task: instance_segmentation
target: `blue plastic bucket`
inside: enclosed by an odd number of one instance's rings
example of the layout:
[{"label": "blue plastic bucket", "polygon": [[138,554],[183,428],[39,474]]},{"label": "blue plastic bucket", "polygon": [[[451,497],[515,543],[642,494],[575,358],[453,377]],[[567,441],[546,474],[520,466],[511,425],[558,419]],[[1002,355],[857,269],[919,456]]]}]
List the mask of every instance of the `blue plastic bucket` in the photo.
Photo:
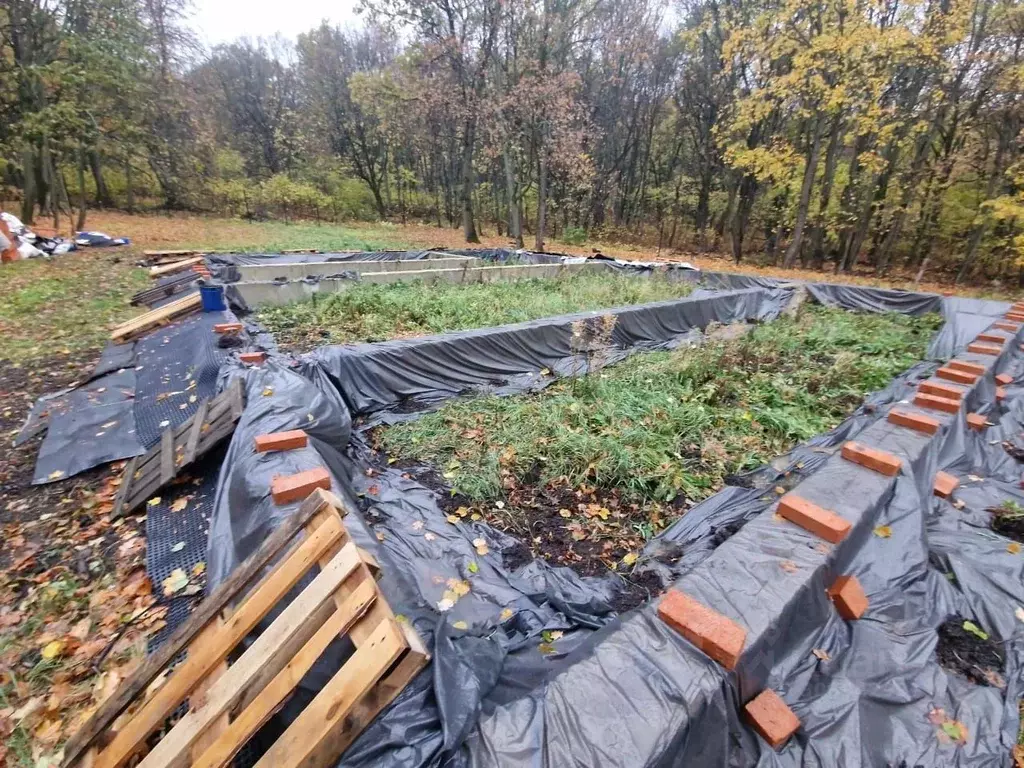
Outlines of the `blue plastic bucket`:
[{"label": "blue plastic bucket", "polygon": [[200,288],[202,311],[206,312],[225,311],[227,308],[224,297],[224,287],[221,285],[202,285]]}]

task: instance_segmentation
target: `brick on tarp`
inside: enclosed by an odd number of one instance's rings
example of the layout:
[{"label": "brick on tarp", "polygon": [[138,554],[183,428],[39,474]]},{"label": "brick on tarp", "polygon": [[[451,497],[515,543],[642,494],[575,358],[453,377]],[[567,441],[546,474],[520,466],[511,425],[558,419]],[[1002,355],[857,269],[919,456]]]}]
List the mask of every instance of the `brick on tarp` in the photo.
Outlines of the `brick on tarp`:
[{"label": "brick on tarp", "polygon": [[318,488],[329,491],[331,487],[330,475],[325,468],[317,468],[286,476],[278,476],[273,479],[271,485],[271,494],[275,503],[280,505],[303,500]]},{"label": "brick on tarp", "polygon": [[915,396],[913,402],[915,406],[951,413],[955,413],[959,411],[960,407],[959,401],[919,392]]},{"label": "brick on tarp", "polygon": [[780,516],[831,543],[836,544],[840,542],[847,536],[851,529],[851,523],[832,511],[821,507],[808,501],[793,493],[789,493],[781,498],[777,511]]},{"label": "brick on tarp", "polygon": [[1015,312],[1011,311],[1004,314],[1004,318],[1013,321],[1020,322],[1024,322],[1024,312]]},{"label": "brick on tarp", "polygon": [[965,390],[958,386],[941,382],[931,381],[924,381],[919,384],[918,389],[920,392],[958,401],[964,396]]},{"label": "brick on tarp", "polygon": [[984,374],[987,370],[985,366],[981,364],[962,360],[952,359],[945,365],[948,367],[974,374],[979,376]]},{"label": "brick on tarp", "polygon": [[950,367],[942,367],[936,370],[935,375],[942,379],[960,384],[971,385],[975,383],[980,375]]},{"label": "brick on tarp", "polygon": [[1000,345],[1004,344],[1008,340],[1005,336],[989,332],[982,332],[975,339],[975,341],[982,342],[989,342]]},{"label": "brick on tarp", "polygon": [[677,589],[673,588],[667,592],[658,605],[658,614],[661,619],[706,654],[727,669],[734,669],[745,644],[746,630],[734,622]]},{"label": "brick on tarp", "polygon": [[997,402],[1003,402],[1007,397],[1007,392],[1005,388],[1000,386],[996,388],[995,396]]},{"label": "brick on tarp", "polygon": [[307,432],[300,430],[291,430],[260,435],[255,437],[255,448],[257,453],[291,450],[306,447],[308,440]]},{"label": "brick on tarp", "polygon": [[995,380],[997,384],[1003,386],[1011,384],[1014,380],[1010,374],[1002,373],[995,376]]},{"label": "brick on tarp", "polygon": [[937,433],[941,427],[941,423],[936,419],[927,415],[894,408],[889,413],[887,419],[890,423],[926,434],[933,435]]},{"label": "brick on tarp", "polygon": [[983,415],[976,413],[969,413],[966,417],[967,425],[972,429],[976,431],[984,431],[988,426],[988,419]]},{"label": "brick on tarp", "polygon": [[953,493],[959,484],[959,479],[952,475],[943,471],[938,471],[936,474],[933,489],[934,495],[944,498],[949,498]]},{"label": "brick on tarp", "polygon": [[219,323],[212,326],[215,333],[220,334],[237,333],[242,331],[243,327],[242,323]]},{"label": "brick on tarp", "polygon": [[257,365],[263,363],[267,357],[266,352],[261,351],[259,352],[248,352],[239,354],[239,359],[244,363]]},{"label": "brick on tarp", "polygon": [[746,718],[750,724],[773,749],[781,747],[800,728],[800,721],[779,695],[770,689],[765,689],[747,704],[744,709]]},{"label": "brick on tarp", "polygon": [[992,355],[999,355],[1003,349],[999,346],[978,342],[973,342],[968,345],[968,351],[975,354]]},{"label": "brick on tarp", "polygon": [[886,476],[894,476],[898,474],[902,465],[901,460],[893,454],[852,441],[847,441],[842,448],[841,454],[844,459]]},{"label": "brick on tarp", "polygon": [[827,591],[837,610],[842,617],[849,621],[856,620],[862,617],[868,607],[868,600],[858,579],[851,575],[844,575],[837,578]]},{"label": "brick on tarp", "polygon": [[994,323],[992,327],[1012,333],[1016,334],[1021,329],[1021,324],[1007,321],[999,321]]}]

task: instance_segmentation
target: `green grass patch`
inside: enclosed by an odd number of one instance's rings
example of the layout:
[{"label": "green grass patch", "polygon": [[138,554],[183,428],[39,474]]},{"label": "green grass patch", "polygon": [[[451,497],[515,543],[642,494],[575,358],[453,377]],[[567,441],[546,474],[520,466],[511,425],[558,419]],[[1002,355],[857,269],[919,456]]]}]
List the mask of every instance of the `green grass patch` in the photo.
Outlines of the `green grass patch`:
[{"label": "green grass patch", "polygon": [[671,352],[640,354],[616,366],[577,380],[564,380],[535,395],[518,397],[481,397],[455,401],[415,421],[386,428],[377,434],[381,445],[391,456],[432,463],[440,468],[453,491],[475,501],[496,500],[526,482],[615,490],[626,500],[666,502],[681,496],[696,501],[720,489],[727,474],[755,468],[804,440],[834,427],[863,401],[864,394],[885,387],[893,377],[923,357],[930,337],[941,321],[937,316],[915,317],[893,314],[858,314],[806,305],[798,316],[759,326],[739,339]]},{"label": "green grass patch", "polygon": [[347,343],[368,342],[519,322],[578,311],[639,304],[686,296],[692,291],[692,285],[684,282],[671,282],[661,278],[608,274],[588,275],[579,274],[559,279],[529,279],[512,282],[460,284],[427,284],[420,281],[386,284],[362,284],[341,293],[315,297],[311,300],[284,306],[262,308],[257,317],[285,347],[303,350],[327,343]]}]

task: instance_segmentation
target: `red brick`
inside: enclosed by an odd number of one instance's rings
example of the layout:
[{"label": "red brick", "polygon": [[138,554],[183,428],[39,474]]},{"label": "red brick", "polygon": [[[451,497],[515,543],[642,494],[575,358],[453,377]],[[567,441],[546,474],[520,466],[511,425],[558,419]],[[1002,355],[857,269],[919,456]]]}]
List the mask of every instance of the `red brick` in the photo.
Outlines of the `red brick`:
[{"label": "red brick", "polygon": [[984,374],[987,370],[985,366],[981,364],[962,360],[952,359],[946,365],[946,367],[974,374],[979,376]]},{"label": "red brick", "polygon": [[1007,390],[1003,387],[996,387],[996,401],[1001,402],[1006,399],[1007,395]]},{"label": "red brick", "polygon": [[1014,380],[1012,376],[1006,373],[1002,373],[995,376],[995,380],[998,385],[1003,385],[1003,386],[1011,384]]},{"label": "red brick", "polygon": [[782,496],[778,506],[778,514],[782,517],[827,541],[834,544],[841,542],[851,530],[851,523],[830,510],[818,506],[792,493]]},{"label": "red brick", "polygon": [[987,417],[977,413],[968,413],[966,419],[968,426],[975,431],[984,431],[988,426],[988,422]]},{"label": "red brick", "polygon": [[238,356],[243,363],[259,365],[266,360],[266,352],[252,352],[242,353]]},{"label": "red brick", "polygon": [[939,421],[927,415],[898,409],[894,409],[889,412],[887,419],[890,423],[931,435],[936,434],[939,430],[941,426]]},{"label": "red brick", "polygon": [[960,407],[959,401],[918,392],[915,397],[913,402],[915,406],[951,413],[955,413],[959,411]]},{"label": "red brick", "polygon": [[1021,329],[1021,325],[1022,324],[1004,321],[994,322],[992,327],[1012,333],[1016,334]]},{"label": "red brick", "polygon": [[841,454],[843,458],[866,468],[888,476],[894,476],[899,473],[902,463],[900,459],[893,454],[852,441],[848,441],[843,445]]},{"label": "red brick", "polygon": [[215,333],[219,334],[232,333],[237,333],[243,331],[243,325],[240,323],[220,323],[214,325],[213,329]]},{"label": "red brick", "polygon": [[744,709],[746,718],[750,724],[767,743],[774,749],[781,747],[800,728],[800,721],[795,714],[775,692],[770,689],[765,689],[747,704]]},{"label": "red brick", "polygon": [[307,434],[302,430],[293,430],[255,436],[255,446],[256,452],[261,453],[271,451],[283,451],[306,447],[308,441]]},{"label": "red brick", "polygon": [[1002,335],[988,332],[985,332],[978,335],[975,340],[979,342],[989,342],[1001,345],[1007,341],[1006,337]]},{"label": "red brick", "polygon": [[835,582],[828,589],[828,594],[840,615],[848,621],[856,620],[862,617],[868,607],[868,601],[859,580],[853,575],[845,575],[837,578]]},{"label": "red brick", "polygon": [[917,387],[920,392],[958,401],[961,400],[965,392],[961,387],[940,382],[928,381],[924,381]]},{"label": "red brick", "polygon": [[970,385],[974,384],[979,377],[977,374],[970,373],[949,367],[941,367],[936,371],[935,375],[940,378],[961,384]]},{"label": "red brick", "polygon": [[280,505],[303,500],[318,488],[330,491],[331,485],[330,475],[325,468],[317,468],[286,476],[278,476],[273,479],[271,485],[271,494],[274,502]]},{"label": "red brick", "polygon": [[727,669],[734,669],[746,641],[746,630],[731,620],[711,609],[677,589],[670,589],[662,599],[658,607],[658,614],[661,619],[710,657]]},{"label": "red brick", "polygon": [[1004,314],[1004,318],[1013,321],[1019,322],[1024,321],[1024,312],[1019,312],[1011,311]]},{"label": "red brick", "polygon": [[936,475],[933,487],[933,491],[934,495],[944,498],[949,498],[959,485],[959,479],[951,474],[942,471],[938,471]]},{"label": "red brick", "polygon": [[1002,351],[1002,347],[985,343],[974,342],[968,345],[968,352],[986,355],[999,355]]}]

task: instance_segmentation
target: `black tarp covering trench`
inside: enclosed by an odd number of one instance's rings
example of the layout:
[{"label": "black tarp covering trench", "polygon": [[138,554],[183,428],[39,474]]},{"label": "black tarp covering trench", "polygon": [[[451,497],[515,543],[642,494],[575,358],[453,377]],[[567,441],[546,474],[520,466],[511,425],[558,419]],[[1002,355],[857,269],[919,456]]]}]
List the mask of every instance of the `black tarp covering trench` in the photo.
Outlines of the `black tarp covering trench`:
[{"label": "black tarp covering trench", "polygon": [[[408,410],[468,391],[520,392],[542,385],[545,375],[582,373],[565,338],[572,321],[557,318],[506,328],[450,334],[425,340],[318,350],[293,369],[277,356],[259,370],[226,365],[221,377],[244,375],[249,401],[222,468],[211,522],[208,558],[211,586],[224,578],[293,508],[276,508],[267,497],[271,477],[323,465],[332,473],[335,491],[347,495],[361,512],[346,519],[355,541],[378,557],[385,575],[383,589],[394,609],[408,617],[433,649],[433,662],[345,753],[342,766],[589,766],[1008,765],[1017,730],[1024,624],[1024,558],[988,528],[986,508],[1006,499],[1023,499],[1018,465],[1000,445],[1024,435],[1024,403],[1015,384],[997,407],[990,374],[969,396],[995,425],[982,434],[968,430],[962,414],[945,418],[942,432],[932,440],[896,431],[883,418],[892,404],[906,402],[917,381],[930,375],[936,363],[919,364],[874,395],[844,423],[749,476],[751,488],[727,488],[697,506],[649,545],[640,563],[748,627],[749,654],[735,673],[727,673],[657,619],[652,603],[619,618],[610,608],[618,577],[586,578],[536,560],[510,573],[499,554],[512,540],[480,523],[449,524],[433,492],[400,471],[377,466],[350,420],[408,418]],[[741,289],[632,309],[614,353],[690,341],[706,321],[771,320],[801,288],[814,300],[860,311],[943,311],[947,323],[931,345],[935,358],[949,357],[1005,310],[1005,305],[844,286],[778,284],[762,279]],[[971,618],[1003,641],[1006,652],[1005,688],[979,686],[945,671],[935,660],[936,628],[952,613]],[[855,533],[841,546],[823,551],[800,530],[773,522],[774,484],[795,480],[821,504],[843,509],[855,519]],[[802,720],[801,732],[776,754],[738,716],[743,702],[764,686],[777,690]],[[884,444],[905,460],[896,479],[880,480],[834,455],[844,439]],[[858,574],[872,605],[858,622],[843,622],[823,593],[837,573]],[[255,455],[254,435],[293,427],[307,429],[312,444],[302,451]],[[943,468],[962,478],[961,509],[929,493],[934,470]],[[945,738],[932,719],[938,710],[966,724],[969,736],[964,744]],[[989,367],[1024,379],[1024,361],[1015,341]],[[449,606],[443,598],[449,578],[470,582],[470,592]],[[331,671],[326,661],[303,681],[304,696],[313,695]],[[670,546],[683,555],[673,564],[657,562],[658,552]],[[560,633],[550,654],[539,648],[544,633]],[[710,543],[721,529],[739,529],[716,548]],[[789,582],[777,567],[782,558],[796,569]],[[479,555],[475,539],[487,541],[489,554]],[[872,534],[877,525],[888,526],[888,538]]]}]

